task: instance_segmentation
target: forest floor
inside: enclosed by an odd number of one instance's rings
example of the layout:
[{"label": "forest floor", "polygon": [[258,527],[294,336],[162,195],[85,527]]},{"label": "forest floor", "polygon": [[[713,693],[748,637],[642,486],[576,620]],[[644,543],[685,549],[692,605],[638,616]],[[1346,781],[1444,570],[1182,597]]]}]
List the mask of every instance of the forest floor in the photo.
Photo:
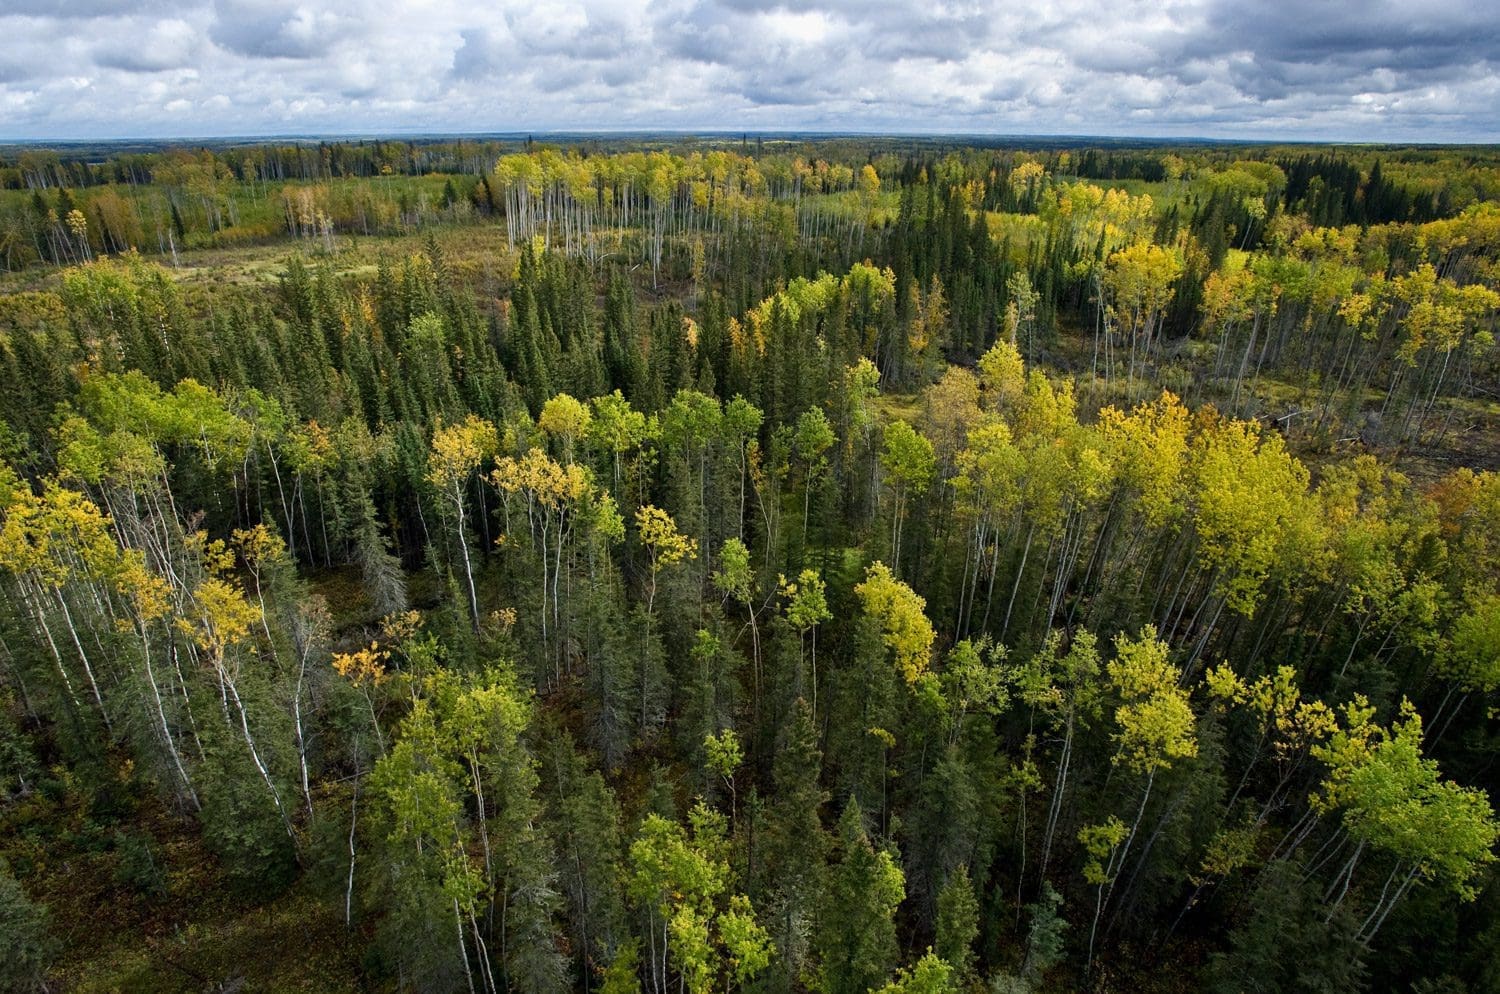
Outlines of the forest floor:
[{"label": "forest floor", "polygon": [[[340,275],[373,275],[382,258],[397,264],[406,255],[426,249],[430,239],[437,244],[447,264],[456,268],[464,277],[490,269],[507,276],[516,259],[516,252],[508,246],[503,224],[435,224],[424,227],[419,234],[374,236],[340,235],[333,239],[333,252],[327,252],[321,240],[296,241],[282,236],[266,242],[219,248],[205,248],[180,251],[175,267],[170,257],[152,255],[146,258],[169,269],[180,282],[188,286],[256,285],[274,282],[291,256],[302,254],[314,263],[327,258]],[[37,266],[22,270],[0,273],[0,295],[59,289],[64,267]]]},{"label": "forest floor", "polygon": [[[13,808],[0,826],[0,851],[14,866],[24,863],[33,874],[28,884],[48,907],[52,933],[62,943],[62,954],[51,975],[56,990],[85,994],[196,994],[207,991],[343,992],[361,990],[360,952],[368,944],[365,936],[348,934],[334,902],[315,894],[310,874],[270,901],[240,895],[206,846],[193,820],[166,811],[153,795],[130,796],[127,783],[117,793],[70,783],[68,773],[55,769],[28,801]],[[127,760],[118,766],[122,777],[130,777]]]}]

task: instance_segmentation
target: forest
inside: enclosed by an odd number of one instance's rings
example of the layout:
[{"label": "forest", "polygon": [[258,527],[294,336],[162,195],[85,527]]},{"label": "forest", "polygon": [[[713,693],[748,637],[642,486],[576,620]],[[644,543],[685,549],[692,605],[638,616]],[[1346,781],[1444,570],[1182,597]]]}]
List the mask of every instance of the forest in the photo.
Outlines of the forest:
[{"label": "forest", "polygon": [[1020,144],[867,138],[363,141],[113,149],[0,147],[0,991],[351,991],[566,994],[1015,994],[1070,992],[1500,992],[1500,768],[1500,152],[1479,147]]}]

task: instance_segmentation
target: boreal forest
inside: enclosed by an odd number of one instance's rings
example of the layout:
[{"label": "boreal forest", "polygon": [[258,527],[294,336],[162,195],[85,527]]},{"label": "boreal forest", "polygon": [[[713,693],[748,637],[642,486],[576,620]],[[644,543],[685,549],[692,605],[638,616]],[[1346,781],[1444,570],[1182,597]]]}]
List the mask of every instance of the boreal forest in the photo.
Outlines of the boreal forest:
[{"label": "boreal forest", "polygon": [[1478,994],[1500,990],[1500,351],[1500,154],[1490,148],[642,137],[0,148],[0,990],[65,992],[362,991],[480,994],[1013,994],[1086,991]]}]

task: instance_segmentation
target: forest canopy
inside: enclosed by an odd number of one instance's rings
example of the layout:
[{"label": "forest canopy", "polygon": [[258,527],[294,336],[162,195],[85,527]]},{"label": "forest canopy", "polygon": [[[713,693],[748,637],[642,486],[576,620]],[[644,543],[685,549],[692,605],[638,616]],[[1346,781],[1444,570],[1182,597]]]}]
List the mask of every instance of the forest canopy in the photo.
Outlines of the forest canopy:
[{"label": "forest canopy", "polygon": [[1484,150],[1216,146],[1003,148],[912,140],[359,143],[180,148],[99,155],[0,150],[0,947],[0,989],[289,989],[621,994],[1126,990],[1486,992],[1500,984],[1500,824],[1494,813],[1500,679],[1500,159]]}]

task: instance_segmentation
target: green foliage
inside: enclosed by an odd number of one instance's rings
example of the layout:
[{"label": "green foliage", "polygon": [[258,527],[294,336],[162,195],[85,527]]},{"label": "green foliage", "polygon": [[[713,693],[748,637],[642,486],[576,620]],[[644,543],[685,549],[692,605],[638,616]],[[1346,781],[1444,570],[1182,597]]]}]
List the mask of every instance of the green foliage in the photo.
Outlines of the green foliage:
[{"label": "green foliage", "polygon": [[787,598],[786,616],[793,628],[801,634],[832,618],[826,599],[826,585],[816,570],[805,569],[798,576],[795,582],[782,584],[781,594]]},{"label": "green foliage", "polygon": [[1066,938],[1069,923],[1059,914],[1064,903],[1062,896],[1048,883],[1044,883],[1037,901],[1028,905],[1026,909],[1029,919],[1025,958],[1020,974],[1030,983],[1039,983],[1050,970],[1064,961]]},{"label": "green foliage", "polygon": [[878,994],[952,994],[963,989],[960,973],[941,957],[929,951],[910,968],[900,971],[894,980],[877,989]]},{"label": "green foliage", "polygon": [[1109,870],[1114,864],[1115,853],[1128,837],[1128,830],[1125,823],[1112,816],[1103,823],[1087,825],[1078,831],[1078,840],[1088,857],[1083,874],[1088,883],[1102,886],[1112,882],[1113,878]]},{"label": "green foliage", "polygon": [[1110,681],[1122,702],[1114,714],[1120,731],[1115,735],[1120,749],[1114,760],[1142,773],[1164,769],[1175,760],[1197,756],[1197,745],[1194,737],[1195,717],[1188,702],[1188,695],[1179,685],[1177,669],[1168,662],[1168,645],[1156,637],[1155,629],[1148,625],[1135,640],[1122,635],[1116,638],[1116,658],[1106,666]]},{"label": "green foliage", "polygon": [[743,541],[737,538],[727,538],[724,543],[717,558],[718,566],[712,576],[714,585],[726,597],[742,602],[750,602],[755,578],[749,551]]},{"label": "green foliage", "polygon": [[852,800],[846,807],[839,824],[839,856],[832,869],[814,941],[820,964],[816,987],[824,994],[858,994],[872,989],[891,973],[898,954],[893,915],[905,892],[904,875],[889,851],[876,849],[865,832],[862,812]]},{"label": "green foliage", "polygon": [[973,975],[975,956],[973,945],[979,933],[979,911],[978,902],[966,868],[960,867],[946,882],[938,895],[935,951],[938,957],[951,968],[958,986],[963,986]]},{"label": "green foliage", "polygon": [[47,990],[47,971],[59,949],[59,942],[49,933],[47,909],[30,901],[6,865],[0,861],[0,946],[6,950],[5,956],[0,958],[0,986],[8,991],[27,992]]},{"label": "green foliage", "polygon": [[167,877],[162,862],[162,854],[149,837],[117,831],[115,837],[115,850],[118,860],[113,879],[117,884],[149,898],[157,898],[165,894],[167,887]]},{"label": "green foliage", "polygon": [[[8,277],[0,315],[0,847],[73,939],[51,987],[150,989],[237,982],[217,965],[242,941],[364,958],[366,970],[319,981],[416,990],[837,993],[1061,984],[1227,990],[1333,990],[1412,989],[1485,986],[1499,835],[1490,802],[1500,558],[1500,477],[1482,470],[1492,436],[1500,165],[1485,149],[1013,148],[861,138],[665,145],[375,141],[142,153],[24,150],[0,166],[0,267],[61,266]],[[216,924],[145,943],[161,916]],[[1072,939],[1062,907],[1093,914],[1088,944]],[[110,926],[121,942],[90,949],[77,922]],[[35,986],[37,932],[22,929],[20,962]],[[855,798],[833,829],[827,797]],[[126,249],[171,254],[170,270]]]},{"label": "green foliage", "polygon": [[1228,950],[1215,956],[1208,972],[1208,989],[1225,994],[1247,992],[1319,991],[1329,994],[1351,994],[1364,988],[1364,951],[1354,940],[1354,926],[1347,916],[1336,914],[1326,922],[1313,892],[1301,876],[1301,868],[1295,864],[1278,863],[1269,868],[1252,895],[1246,920],[1230,933]]},{"label": "green foliage", "polygon": [[935,460],[932,444],[905,421],[896,420],[885,428],[881,463],[887,474],[906,492],[914,496],[924,493],[932,481],[935,469]]},{"label": "green foliage", "polygon": [[731,780],[743,761],[743,754],[738,737],[732,729],[727,729],[718,735],[710,735],[705,740],[704,745],[708,768],[726,780]]},{"label": "green foliage", "polygon": [[1401,718],[1389,728],[1341,730],[1328,744],[1313,750],[1330,768],[1315,804],[1322,810],[1341,810],[1347,830],[1357,839],[1392,855],[1424,878],[1438,880],[1463,900],[1473,900],[1477,893],[1471,881],[1495,859],[1494,846],[1500,838],[1500,830],[1485,792],[1439,779],[1437,763],[1421,754],[1422,721],[1409,702],[1403,702]]},{"label": "green foliage", "polygon": [[222,862],[229,882],[239,891],[263,898],[277,895],[294,880],[298,869],[295,851],[275,808],[271,805],[250,761],[229,742],[211,752],[201,771],[203,807],[200,816],[204,839]]},{"label": "green foliage", "polygon": [[641,988],[639,976],[639,944],[632,939],[620,945],[604,974],[600,988],[601,994],[639,994]]},{"label": "green foliage", "polygon": [[730,892],[729,846],[723,817],[700,804],[689,815],[690,830],[655,813],[648,814],[629,852],[630,874],[627,890],[634,903],[660,923],[650,934],[650,951],[664,963],[670,962],[686,988],[700,994],[708,994],[722,983],[744,984],[769,965],[769,938],[755,919],[748,897]]}]

